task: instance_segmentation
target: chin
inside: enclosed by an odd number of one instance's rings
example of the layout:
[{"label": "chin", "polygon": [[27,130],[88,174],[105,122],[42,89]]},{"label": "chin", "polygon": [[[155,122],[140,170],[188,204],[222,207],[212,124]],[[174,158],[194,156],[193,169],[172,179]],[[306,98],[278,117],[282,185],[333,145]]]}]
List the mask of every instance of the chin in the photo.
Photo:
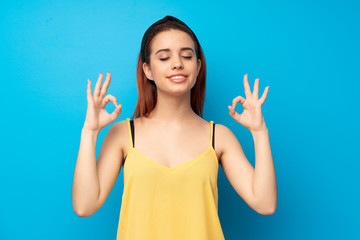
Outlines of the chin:
[{"label": "chin", "polygon": [[160,91],[161,93],[159,94],[164,94],[176,97],[180,97],[191,93],[191,89],[187,88],[186,89],[184,88],[176,88],[178,89],[172,88],[174,89],[159,90],[158,88],[158,92]]}]

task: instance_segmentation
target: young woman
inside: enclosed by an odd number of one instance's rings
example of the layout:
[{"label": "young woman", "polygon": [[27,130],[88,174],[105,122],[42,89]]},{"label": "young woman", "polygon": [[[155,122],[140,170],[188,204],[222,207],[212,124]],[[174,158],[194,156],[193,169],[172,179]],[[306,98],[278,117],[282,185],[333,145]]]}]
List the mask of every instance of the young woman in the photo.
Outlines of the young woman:
[{"label": "young woman", "polygon": [[[249,163],[235,135],[224,125],[216,124],[216,135],[214,121],[205,121],[202,116],[205,94],[206,68],[205,59],[202,49],[195,35],[187,25],[178,19],[171,16],[167,16],[151,25],[145,33],[142,41],[137,68],[138,101],[132,119],[128,118],[112,125],[103,142],[96,162],[96,142],[99,131],[116,120],[121,113],[121,105],[114,96],[106,95],[111,79],[109,71],[102,86],[103,76],[101,72],[92,93],[90,80],[87,87],[87,113],[81,136],[80,147],[73,180],[73,207],[77,215],[84,217],[92,215],[102,206],[114,185],[122,166],[124,170],[124,188],[117,235],[117,239],[192,240],[224,239],[218,216],[218,195],[217,182],[218,168],[220,163],[233,188],[253,210],[264,215],[273,214],[277,204],[277,186],[268,133],[261,109],[268,92],[268,86],[259,100],[259,79],[255,80],[253,92],[251,92],[247,75],[243,78],[246,98],[239,96],[233,99],[228,113],[240,124],[249,129],[253,136],[255,147],[255,168]],[[112,114],[106,113],[105,106],[111,100],[116,107]],[[238,101],[245,110],[239,115],[234,109]]]}]

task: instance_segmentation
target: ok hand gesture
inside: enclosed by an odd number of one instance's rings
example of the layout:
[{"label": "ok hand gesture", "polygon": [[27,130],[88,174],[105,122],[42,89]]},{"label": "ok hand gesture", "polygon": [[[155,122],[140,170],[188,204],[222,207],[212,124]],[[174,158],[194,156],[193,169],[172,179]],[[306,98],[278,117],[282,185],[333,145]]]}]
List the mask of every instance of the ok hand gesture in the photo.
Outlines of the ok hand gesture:
[{"label": "ok hand gesture", "polygon": [[[101,87],[103,76],[100,72],[100,74],[94,89],[93,95],[91,89],[91,82],[92,81],[88,80],[87,91],[87,105],[88,103],[86,117],[83,129],[88,130],[95,131],[99,131],[109,124],[116,120],[116,119],[121,113],[121,105],[122,104],[118,105],[117,99],[113,96],[109,94],[105,96],[109,85],[111,80],[111,76],[109,72],[107,72],[106,79],[102,87]],[[105,107],[110,100],[117,108],[110,114],[105,110]]]},{"label": "ok hand gesture", "polygon": [[[268,92],[269,86],[265,88],[262,98],[258,99],[259,85],[259,78],[255,79],[253,94],[251,91],[248,80],[248,74],[245,74],[243,79],[246,99],[241,96],[234,98],[232,102],[232,106],[228,106],[229,110],[229,113],[234,119],[252,132],[267,130],[262,111],[261,107],[265,101]],[[244,110],[240,115],[234,110],[236,105],[238,102],[241,104]]]}]

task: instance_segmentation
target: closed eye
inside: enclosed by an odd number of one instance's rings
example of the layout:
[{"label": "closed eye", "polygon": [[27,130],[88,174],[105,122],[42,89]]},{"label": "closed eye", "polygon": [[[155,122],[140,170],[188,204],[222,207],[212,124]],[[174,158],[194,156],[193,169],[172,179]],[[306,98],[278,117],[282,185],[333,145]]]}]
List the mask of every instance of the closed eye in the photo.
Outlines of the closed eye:
[{"label": "closed eye", "polygon": [[[161,61],[167,61],[165,60],[169,59],[169,56],[168,58],[160,58]],[[184,56],[184,58],[189,59],[193,58],[191,57],[193,56]]]}]

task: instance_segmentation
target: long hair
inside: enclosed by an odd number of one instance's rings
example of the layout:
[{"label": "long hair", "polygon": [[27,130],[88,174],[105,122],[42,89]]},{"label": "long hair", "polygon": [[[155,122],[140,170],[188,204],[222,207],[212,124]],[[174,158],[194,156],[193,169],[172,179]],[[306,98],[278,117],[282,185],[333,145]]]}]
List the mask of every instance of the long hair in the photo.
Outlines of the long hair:
[{"label": "long hair", "polygon": [[182,21],[172,16],[166,16],[149,27],[145,33],[142,40],[141,48],[138,59],[136,76],[137,80],[138,95],[138,99],[132,119],[144,116],[147,118],[155,106],[157,101],[157,91],[155,83],[147,78],[143,70],[143,62],[150,64],[150,45],[151,41],[157,34],[171,29],[180,30],[189,34],[192,38],[195,44],[196,57],[201,60],[201,67],[195,84],[191,90],[191,106],[194,112],[203,118],[203,109],[205,97],[206,79],[206,63],[204,54],[202,49],[196,36],[190,28]]}]

